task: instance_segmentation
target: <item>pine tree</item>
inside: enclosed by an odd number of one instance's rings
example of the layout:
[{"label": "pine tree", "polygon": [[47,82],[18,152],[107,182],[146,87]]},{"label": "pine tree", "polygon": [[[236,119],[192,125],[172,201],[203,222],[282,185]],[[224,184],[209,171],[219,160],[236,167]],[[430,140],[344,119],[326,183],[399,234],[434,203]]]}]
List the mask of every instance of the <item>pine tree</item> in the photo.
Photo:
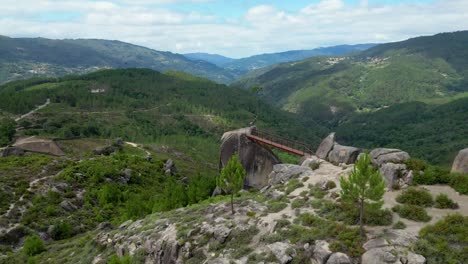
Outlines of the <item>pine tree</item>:
[{"label": "pine tree", "polygon": [[359,220],[361,236],[365,237],[364,233],[363,224],[364,206],[366,202],[374,201],[376,205],[381,205],[380,199],[381,200],[385,191],[385,183],[381,175],[380,171],[375,168],[371,165],[369,153],[362,156],[354,167],[348,179],[342,177],[340,178],[341,190],[341,199],[345,202],[350,202],[356,204],[358,204],[360,212],[360,216]]},{"label": "pine tree", "polygon": [[222,169],[220,174],[216,182],[218,187],[219,187],[225,192],[231,194],[231,206],[232,214],[234,214],[233,199],[235,194],[242,189],[246,172],[239,161],[237,153],[233,153],[235,154],[229,160],[227,165]]}]

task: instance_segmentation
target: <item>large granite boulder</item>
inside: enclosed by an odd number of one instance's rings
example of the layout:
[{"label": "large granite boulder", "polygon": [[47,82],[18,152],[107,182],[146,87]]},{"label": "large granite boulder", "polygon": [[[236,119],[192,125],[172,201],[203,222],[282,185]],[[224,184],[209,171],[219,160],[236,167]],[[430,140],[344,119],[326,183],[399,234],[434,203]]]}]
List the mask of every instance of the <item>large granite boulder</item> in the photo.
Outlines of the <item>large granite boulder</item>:
[{"label": "large granite boulder", "polygon": [[460,150],[454,161],[452,168],[452,172],[466,174],[468,174],[468,148],[462,150]]},{"label": "large granite boulder", "polygon": [[322,264],[326,264],[329,258],[332,254],[333,252],[330,250],[328,242],[323,240],[319,240],[315,241],[315,246],[313,252],[314,255],[313,260],[315,260],[316,263]]},{"label": "large granite boulder", "polygon": [[251,140],[247,137],[256,127],[250,127],[224,133],[222,137],[219,168],[220,170],[226,165],[233,154],[237,153],[240,161],[247,173],[244,183],[245,188],[251,188],[260,189],[264,187],[268,184],[268,176],[272,171],[274,165],[282,163],[273,152],[259,144]]},{"label": "large granite boulder", "polygon": [[331,255],[326,263],[327,264],[351,264],[352,262],[350,258],[345,254],[340,252],[336,252]]},{"label": "large granite boulder", "polygon": [[403,179],[403,178],[406,173],[406,165],[404,164],[385,163],[380,167],[380,171],[382,175],[386,182],[386,184],[388,188],[392,188],[395,186],[400,184],[398,180]]},{"label": "large granite boulder", "polygon": [[327,158],[335,143],[335,134],[334,132],[330,134],[324,139],[323,140],[319,146],[316,152],[316,156],[321,159],[325,159]]},{"label": "large granite boulder", "polygon": [[347,146],[343,146],[339,144],[335,143],[332,150],[330,152],[328,156],[328,161],[336,165],[340,164],[341,163],[350,164],[355,163],[359,154],[361,150],[358,148]]},{"label": "large granite boulder", "polygon": [[406,152],[398,149],[380,148],[376,148],[369,153],[371,158],[372,163],[376,166],[381,167],[383,164],[388,163],[403,163],[410,158],[409,154]]},{"label": "large granite boulder", "polygon": [[34,136],[33,137],[25,138],[21,138],[16,141],[13,145],[13,147],[15,147],[24,151],[44,154],[56,156],[64,156],[65,154],[56,143],[55,141],[51,140],[38,138]]}]

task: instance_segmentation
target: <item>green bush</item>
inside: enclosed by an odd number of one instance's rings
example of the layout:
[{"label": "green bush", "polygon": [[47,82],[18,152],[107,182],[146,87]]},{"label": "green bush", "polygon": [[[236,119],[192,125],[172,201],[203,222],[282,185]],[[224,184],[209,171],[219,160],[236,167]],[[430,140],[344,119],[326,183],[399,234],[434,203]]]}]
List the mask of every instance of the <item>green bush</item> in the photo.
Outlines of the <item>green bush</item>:
[{"label": "green bush", "polygon": [[455,264],[468,263],[468,216],[463,216],[459,214],[447,215],[444,219],[443,219],[432,225],[428,225],[422,229],[419,234],[419,238],[414,247],[415,252],[426,257],[428,263],[442,263]]},{"label": "green bush", "polygon": [[304,184],[297,179],[292,179],[287,183],[285,193],[288,194],[289,194],[298,188],[304,186]]},{"label": "green bush", "polygon": [[409,158],[405,163],[407,167],[408,170],[411,170],[417,173],[420,171],[424,171],[428,165],[426,161],[419,159],[413,158]]},{"label": "green bush", "polygon": [[295,199],[291,204],[291,206],[293,209],[300,208],[304,206],[306,202],[304,199]]},{"label": "green bush", "polygon": [[448,184],[450,181],[450,173],[448,169],[437,166],[428,166],[424,171],[423,173],[416,172],[414,177],[413,179],[414,183],[419,184],[429,185],[440,184]]},{"label": "green bush", "polygon": [[442,209],[456,209],[459,207],[458,204],[448,197],[446,194],[440,193],[440,194],[436,196],[435,203],[434,207]]},{"label": "green bush", "polygon": [[427,222],[431,220],[431,217],[428,215],[426,210],[422,207],[415,205],[403,204],[405,205],[398,205],[393,207],[392,209],[393,211],[398,213],[401,217],[412,220],[420,222]]},{"label": "green bush", "polygon": [[406,224],[404,222],[400,221],[399,221],[397,222],[393,225],[394,230],[395,229],[404,229],[406,228]]},{"label": "green bush", "polygon": [[27,237],[24,243],[23,250],[24,253],[28,256],[33,256],[38,254],[46,250],[45,246],[42,240],[36,235],[32,235]]},{"label": "green bush", "polygon": [[455,189],[455,190],[461,194],[468,195],[468,175],[465,175],[456,173],[452,173],[450,179],[450,186]]},{"label": "green bush", "polygon": [[429,207],[433,205],[433,200],[432,196],[428,191],[421,189],[412,188],[408,188],[408,189],[404,191],[396,197],[396,201],[403,204],[416,205],[425,207]]},{"label": "green bush", "polygon": [[61,222],[56,223],[52,229],[51,236],[54,240],[59,240],[68,238],[72,236],[73,234],[73,229],[71,225],[69,223],[61,221]]},{"label": "green bush", "polygon": [[271,202],[270,202],[267,207],[268,207],[268,212],[271,213],[275,213],[279,212],[285,208],[287,207],[287,203],[283,202],[275,201]]}]

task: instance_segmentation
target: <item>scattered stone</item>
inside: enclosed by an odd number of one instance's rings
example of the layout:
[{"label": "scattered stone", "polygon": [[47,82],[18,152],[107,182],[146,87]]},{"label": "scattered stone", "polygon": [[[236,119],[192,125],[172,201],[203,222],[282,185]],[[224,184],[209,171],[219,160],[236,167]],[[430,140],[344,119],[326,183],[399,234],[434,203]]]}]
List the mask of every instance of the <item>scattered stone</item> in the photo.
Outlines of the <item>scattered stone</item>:
[{"label": "scattered stone", "polygon": [[293,258],[295,254],[290,255],[287,253],[288,249],[292,246],[288,243],[281,242],[277,242],[267,246],[271,251],[273,255],[275,255],[281,264],[285,264],[290,262]]},{"label": "scattered stone", "polygon": [[172,159],[168,159],[165,163],[163,169],[164,170],[166,175],[176,175],[177,173],[178,172],[174,162]]},{"label": "scattered stone", "polygon": [[468,148],[465,149],[461,150],[460,150],[454,161],[453,165],[452,166],[452,172],[457,173],[468,174]]},{"label": "scattered stone", "polygon": [[315,247],[313,252],[314,254],[314,259],[320,264],[326,264],[328,259],[333,252],[329,249],[329,243],[323,240],[318,240],[316,241],[315,242]]},{"label": "scattered stone", "polygon": [[358,148],[346,146],[339,145],[336,142],[333,148],[330,152],[328,156],[328,161],[336,165],[340,164],[341,163],[350,164],[355,163],[356,160],[361,150]]},{"label": "scattered stone", "polygon": [[323,140],[319,146],[316,152],[316,156],[319,158],[324,160],[327,159],[327,158],[335,143],[335,134],[334,132],[330,134],[324,139]]},{"label": "scattered stone", "polygon": [[326,263],[327,264],[350,264],[352,263],[350,258],[345,254],[340,252],[336,252],[331,255]]}]

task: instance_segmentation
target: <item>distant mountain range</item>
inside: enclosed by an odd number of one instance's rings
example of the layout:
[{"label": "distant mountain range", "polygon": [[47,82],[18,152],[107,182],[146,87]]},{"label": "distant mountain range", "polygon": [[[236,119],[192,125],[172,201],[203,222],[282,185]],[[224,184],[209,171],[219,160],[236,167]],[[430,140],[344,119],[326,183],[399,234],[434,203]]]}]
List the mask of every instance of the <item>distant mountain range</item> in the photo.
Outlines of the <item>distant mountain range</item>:
[{"label": "distant mountain range", "polygon": [[340,120],[342,116],[355,111],[371,111],[395,104],[413,101],[436,102],[445,102],[468,95],[468,30],[459,32],[438,34],[434,36],[420,37],[400,42],[379,45],[355,54],[343,56],[316,57],[294,62],[285,63],[264,68],[251,72],[233,85],[248,88],[257,85],[264,87],[261,96],[266,100],[286,110],[325,122],[332,123]]},{"label": "distant mountain range", "polygon": [[147,68],[163,72],[171,70],[181,71],[221,83],[231,83],[241,75],[253,69],[281,62],[305,58],[309,56],[328,54],[338,54],[363,49],[368,45],[342,46],[324,48],[308,51],[293,51],[274,54],[265,54],[237,60],[214,54],[196,53],[182,55],[169,52],[159,51],[115,40],[85,39],[71,39],[57,40],[41,38],[11,38],[4,36],[0,36],[0,84],[9,81],[34,77],[56,77],[71,74],[83,74],[101,69],[118,68]]},{"label": "distant mountain range", "polygon": [[181,55],[168,52],[159,51],[119,41],[91,39],[77,39],[55,40],[40,38],[18,38],[0,37],[0,84],[13,80],[44,76],[50,76],[54,77],[69,74],[81,74],[91,72],[99,69],[114,68],[128,68],[132,67],[153,69],[159,71],[177,70],[208,78],[220,83],[227,83],[232,81],[236,76],[228,71],[206,61],[192,61]]},{"label": "distant mountain range", "polygon": [[241,75],[253,70],[280,63],[301,60],[315,56],[328,55],[340,55],[365,50],[375,46],[378,44],[359,44],[355,45],[343,45],[328,47],[324,47],[308,50],[294,50],[282,52],[256,55],[239,59],[230,58],[215,54],[201,53],[196,53],[185,54],[183,55],[192,60],[203,60],[214,64],[236,73],[236,74]]}]

